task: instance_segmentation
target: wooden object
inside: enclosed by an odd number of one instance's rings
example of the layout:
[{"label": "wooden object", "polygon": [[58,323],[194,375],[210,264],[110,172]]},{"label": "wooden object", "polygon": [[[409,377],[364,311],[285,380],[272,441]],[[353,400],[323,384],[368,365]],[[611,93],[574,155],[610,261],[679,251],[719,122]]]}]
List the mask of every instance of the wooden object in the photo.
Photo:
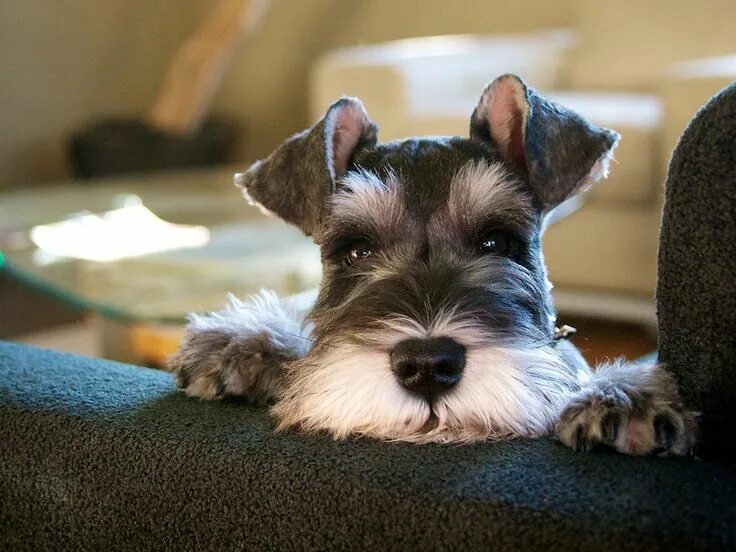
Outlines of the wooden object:
[{"label": "wooden object", "polygon": [[189,134],[197,131],[208,113],[210,104],[225,71],[240,42],[257,26],[267,9],[269,0],[221,0],[212,14],[178,50],[168,69],[163,85],[147,117],[148,124],[160,131],[172,134]]}]

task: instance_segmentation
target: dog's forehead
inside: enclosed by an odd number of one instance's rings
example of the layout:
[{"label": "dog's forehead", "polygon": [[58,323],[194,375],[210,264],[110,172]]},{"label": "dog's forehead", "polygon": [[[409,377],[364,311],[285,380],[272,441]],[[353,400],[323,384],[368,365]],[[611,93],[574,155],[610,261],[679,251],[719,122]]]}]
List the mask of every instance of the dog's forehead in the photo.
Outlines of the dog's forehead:
[{"label": "dog's forehead", "polygon": [[399,176],[404,204],[407,209],[418,215],[430,213],[447,201],[452,182],[461,169],[472,162],[484,162],[490,164],[497,164],[503,162],[498,154],[487,147],[459,137],[429,137],[425,138],[415,138],[386,143],[365,152],[354,160],[355,167],[377,175],[394,174]]}]

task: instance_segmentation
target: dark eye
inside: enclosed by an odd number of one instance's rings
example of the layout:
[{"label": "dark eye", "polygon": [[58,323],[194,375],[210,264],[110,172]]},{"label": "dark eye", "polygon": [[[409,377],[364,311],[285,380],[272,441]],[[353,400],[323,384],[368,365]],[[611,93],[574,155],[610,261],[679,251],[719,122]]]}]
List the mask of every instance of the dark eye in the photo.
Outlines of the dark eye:
[{"label": "dark eye", "polygon": [[478,249],[481,254],[486,254],[505,255],[509,253],[511,246],[511,239],[504,231],[494,230],[483,235],[478,243]]},{"label": "dark eye", "polygon": [[349,266],[364,260],[371,256],[373,252],[369,243],[362,242],[357,244],[350,248],[345,257],[345,263]]}]

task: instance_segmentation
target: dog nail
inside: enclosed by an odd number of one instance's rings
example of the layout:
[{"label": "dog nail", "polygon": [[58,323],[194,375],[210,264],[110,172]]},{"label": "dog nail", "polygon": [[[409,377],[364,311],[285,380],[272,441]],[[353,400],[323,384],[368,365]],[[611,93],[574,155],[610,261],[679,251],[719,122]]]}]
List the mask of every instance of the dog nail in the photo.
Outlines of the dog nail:
[{"label": "dog nail", "polygon": [[601,423],[602,436],[605,443],[609,444],[614,443],[618,435],[620,419],[618,414],[612,412],[605,415]]}]

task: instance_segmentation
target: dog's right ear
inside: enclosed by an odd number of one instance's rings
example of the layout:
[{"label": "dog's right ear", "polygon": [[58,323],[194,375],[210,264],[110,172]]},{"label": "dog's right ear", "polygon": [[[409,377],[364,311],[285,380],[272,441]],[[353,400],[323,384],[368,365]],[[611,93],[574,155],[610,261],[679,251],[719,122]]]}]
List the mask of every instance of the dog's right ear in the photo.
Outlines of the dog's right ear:
[{"label": "dog's right ear", "polygon": [[257,204],[300,228],[305,234],[312,236],[317,232],[325,216],[330,195],[334,192],[336,180],[345,174],[356,152],[361,149],[375,146],[377,139],[377,127],[369,118],[359,99],[343,97],[329,108],[324,117],[313,127],[289,138],[266,159],[257,162],[246,171],[235,175],[235,181],[251,204]]}]

